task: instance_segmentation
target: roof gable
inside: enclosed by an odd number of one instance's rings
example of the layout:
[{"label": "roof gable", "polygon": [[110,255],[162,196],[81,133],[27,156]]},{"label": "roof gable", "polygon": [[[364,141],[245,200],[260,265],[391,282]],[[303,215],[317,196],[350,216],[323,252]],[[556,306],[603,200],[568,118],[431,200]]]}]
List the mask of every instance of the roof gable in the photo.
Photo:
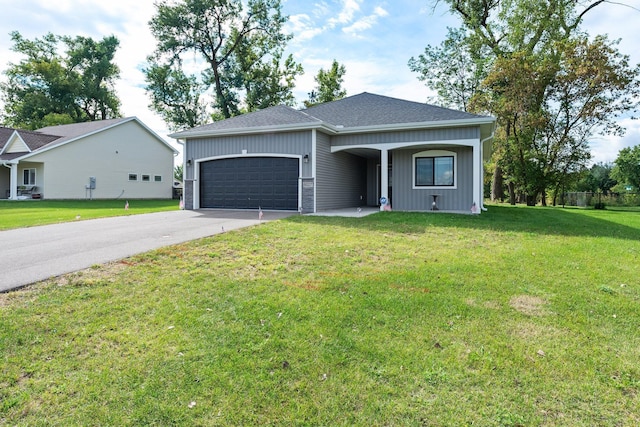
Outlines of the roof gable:
[{"label": "roof gable", "polygon": [[23,155],[37,150],[60,138],[59,136],[46,134],[36,131],[29,131],[3,127],[0,127],[0,153],[4,159],[19,157],[17,154]]},{"label": "roof gable", "polygon": [[19,153],[30,152],[31,150],[27,145],[16,130],[10,138],[3,149],[3,153]]},{"label": "roof gable", "polygon": [[[0,127],[0,154],[2,160],[12,160],[19,157],[28,157],[89,136],[98,133],[127,122],[135,122],[154,138],[163,144],[170,150],[177,154],[177,149],[172,147],[169,143],[159,136],[135,117],[130,117],[126,118],[121,118],[46,127],[33,131],[26,131]],[[11,136],[15,132],[24,142],[28,149],[21,152],[6,152],[9,144],[13,147]]]}]

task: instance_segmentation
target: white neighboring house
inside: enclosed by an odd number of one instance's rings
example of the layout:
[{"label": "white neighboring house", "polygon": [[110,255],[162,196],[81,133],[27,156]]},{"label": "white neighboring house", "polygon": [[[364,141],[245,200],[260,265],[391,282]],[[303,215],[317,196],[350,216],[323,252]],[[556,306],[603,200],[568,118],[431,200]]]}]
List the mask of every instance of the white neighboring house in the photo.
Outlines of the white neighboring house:
[{"label": "white neighboring house", "polygon": [[67,199],[115,199],[172,198],[174,156],[178,153],[175,149],[135,117],[115,119],[56,126],[29,131],[0,127],[0,197],[13,200],[28,198]]}]

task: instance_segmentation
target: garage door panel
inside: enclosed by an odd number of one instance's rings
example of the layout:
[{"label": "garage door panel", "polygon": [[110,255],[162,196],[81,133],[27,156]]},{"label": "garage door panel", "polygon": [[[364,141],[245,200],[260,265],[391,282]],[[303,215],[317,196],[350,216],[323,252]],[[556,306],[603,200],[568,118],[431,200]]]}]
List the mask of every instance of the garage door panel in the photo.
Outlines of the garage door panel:
[{"label": "garage door panel", "polygon": [[264,157],[243,157],[208,161],[200,164],[200,206],[204,208],[253,209],[296,210],[298,205],[298,188],[299,160],[294,158]]}]

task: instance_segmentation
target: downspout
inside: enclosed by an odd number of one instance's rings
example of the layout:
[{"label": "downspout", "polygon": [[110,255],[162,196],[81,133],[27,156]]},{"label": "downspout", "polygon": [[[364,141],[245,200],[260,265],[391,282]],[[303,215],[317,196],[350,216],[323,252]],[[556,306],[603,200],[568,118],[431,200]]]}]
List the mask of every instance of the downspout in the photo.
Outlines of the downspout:
[{"label": "downspout", "polygon": [[[484,159],[483,161],[484,155],[484,143],[494,138],[496,125],[495,126],[495,122],[491,134],[487,138],[480,140],[480,144],[481,174],[482,180],[481,179],[482,185],[481,192],[482,196],[484,192],[484,186],[483,182],[484,178]],[[484,205],[484,197],[480,197],[480,209],[486,213],[487,209]]]}]

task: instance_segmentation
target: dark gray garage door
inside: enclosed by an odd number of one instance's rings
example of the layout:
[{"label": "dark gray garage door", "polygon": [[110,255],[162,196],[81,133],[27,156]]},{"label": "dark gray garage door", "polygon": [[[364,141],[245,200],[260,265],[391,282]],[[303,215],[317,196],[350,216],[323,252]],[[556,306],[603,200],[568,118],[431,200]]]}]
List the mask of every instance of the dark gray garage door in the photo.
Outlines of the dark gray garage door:
[{"label": "dark gray garage door", "polygon": [[200,206],[204,208],[247,209],[290,210],[298,210],[298,189],[299,167],[298,159],[292,158],[264,157],[243,157],[208,161],[200,164]]}]

